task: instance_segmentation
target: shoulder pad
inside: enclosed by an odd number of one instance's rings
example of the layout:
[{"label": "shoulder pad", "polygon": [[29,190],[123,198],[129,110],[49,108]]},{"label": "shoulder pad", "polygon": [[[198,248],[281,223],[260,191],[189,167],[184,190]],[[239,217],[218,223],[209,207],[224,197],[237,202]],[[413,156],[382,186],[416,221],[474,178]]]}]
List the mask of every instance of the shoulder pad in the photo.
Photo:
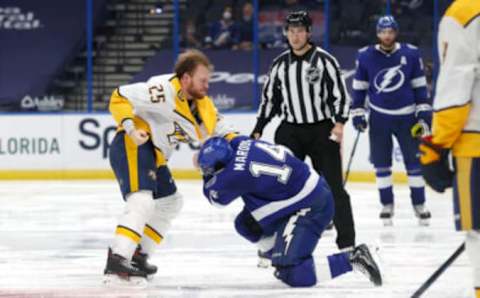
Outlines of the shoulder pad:
[{"label": "shoulder pad", "polygon": [[418,48],[418,47],[413,45],[409,43],[404,44],[410,49],[417,50]]},{"label": "shoulder pad", "polygon": [[358,51],[358,53],[361,53],[367,51],[370,47],[371,46],[367,46],[360,48]]}]

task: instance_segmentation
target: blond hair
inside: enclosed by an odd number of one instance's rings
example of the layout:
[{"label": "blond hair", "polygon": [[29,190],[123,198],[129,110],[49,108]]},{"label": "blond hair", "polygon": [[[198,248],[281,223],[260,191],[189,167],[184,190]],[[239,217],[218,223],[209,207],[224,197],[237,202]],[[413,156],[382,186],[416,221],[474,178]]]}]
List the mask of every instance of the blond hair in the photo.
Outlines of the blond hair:
[{"label": "blond hair", "polygon": [[205,54],[198,50],[194,49],[189,49],[179,55],[174,67],[174,71],[176,75],[179,79],[186,73],[192,75],[198,65],[203,65],[211,70],[213,69],[213,66],[208,58]]}]

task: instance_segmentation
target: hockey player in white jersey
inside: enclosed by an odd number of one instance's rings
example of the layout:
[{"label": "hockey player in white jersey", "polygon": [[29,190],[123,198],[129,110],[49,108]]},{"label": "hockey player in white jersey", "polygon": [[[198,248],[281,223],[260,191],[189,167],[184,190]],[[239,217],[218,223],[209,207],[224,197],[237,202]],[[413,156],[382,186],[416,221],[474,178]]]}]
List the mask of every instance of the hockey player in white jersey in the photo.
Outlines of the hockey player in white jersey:
[{"label": "hockey player in white jersey", "polygon": [[[441,64],[433,106],[434,110],[432,130],[433,134],[430,138],[424,138],[420,147],[422,168],[425,179],[430,186],[437,191],[442,192],[448,187],[453,186],[454,210],[454,217],[457,230],[466,232],[465,246],[473,269],[474,277],[474,297],[480,298],[480,141],[480,0],[456,0],[447,10],[441,21],[439,29],[438,45]],[[451,150],[454,159],[454,174],[449,168],[448,154]]]},{"label": "hockey player in white jersey", "polygon": [[171,223],[182,207],[182,201],[167,165],[168,159],[179,142],[193,144],[198,144],[210,136],[233,137],[234,133],[224,122],[218,113],[211,99],[207,96],[211,65],[207,57],[198,50],[190,50],[180,55],[175,66],[175,73],[151,77],[148,81],[121,86],[113,92],[110,102],[110,112],[119,126],[110,148],[110,163],[117,179],[126,204],[115,231],[114,239],[109,249],[106,267],[104,271],[106,283],[123,283],[145,285],[147,277],[156,273],[157,268],[146,261],[169,230]]}]

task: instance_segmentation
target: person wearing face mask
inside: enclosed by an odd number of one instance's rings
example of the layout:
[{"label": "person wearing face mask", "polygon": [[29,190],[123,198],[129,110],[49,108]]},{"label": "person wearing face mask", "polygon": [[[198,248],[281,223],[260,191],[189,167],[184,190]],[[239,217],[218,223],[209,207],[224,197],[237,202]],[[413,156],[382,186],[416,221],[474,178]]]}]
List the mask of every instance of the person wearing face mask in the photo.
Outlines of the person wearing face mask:
[{"label": "person wearing face mask", "polygon": [[213,23],[210,27],[209,33],[205,40],[206,48],[225,49],[231,48],[238,43],[239,37],[237,23],[233,19],[232,11],[231,7],[226,6],[224,10],[221,19]]}]

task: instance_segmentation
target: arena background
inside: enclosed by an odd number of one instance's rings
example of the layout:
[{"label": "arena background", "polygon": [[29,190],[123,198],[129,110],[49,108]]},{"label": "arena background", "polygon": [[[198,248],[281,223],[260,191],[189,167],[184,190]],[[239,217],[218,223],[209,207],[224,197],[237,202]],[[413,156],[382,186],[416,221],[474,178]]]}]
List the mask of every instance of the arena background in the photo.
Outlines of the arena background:
[{"label": "arena background", "polygon": [[[203,49],[215,65],[209,92],[219,109],[242,133],[249,134],[254,124],[262,85],[272,59],[287,47],[282,32],[284,18],[289,11],[307,9],[314,20],[313,41],[329,51],[339,60],[349,90],[354,69],[354,60],[358,49],[376,41],[374,23],[382,14],[394,14],[400,26],[399,41],[412,43],[420,48],[426,67],[429,89],[433,90],[438,64],[436,57],[436,35],[439,19],[451,0],[250,0],[95,0],[3,0],[0,4],[0,179],[51,179],[114,178],[108,163],[108,147],[115,130],[114,123],[107,110],[109,96],[118,85],[144,80],[153,75],[171,72],[176,56],[185,48]],[[353,161],[351,179],[358,181],[374,181],[373,169],[368,160],[369,152],[367,137],[363,133]],[[182,144],[169,162],[176,177],[192,178],[200,176],[191,163],[192,153],[198,149]],[[215,23],[221,19],[225,10],[232,11],[232,40],[225,44],[215,43]],[[346,167],[356,133],[349,122],[346,126],[346,135],[343,145],[344,169]],[[395,179],[405,181],[401,154],[397,145],[394,151]],[[270,141],[278,119],[267,128],[265,138]]]}]

